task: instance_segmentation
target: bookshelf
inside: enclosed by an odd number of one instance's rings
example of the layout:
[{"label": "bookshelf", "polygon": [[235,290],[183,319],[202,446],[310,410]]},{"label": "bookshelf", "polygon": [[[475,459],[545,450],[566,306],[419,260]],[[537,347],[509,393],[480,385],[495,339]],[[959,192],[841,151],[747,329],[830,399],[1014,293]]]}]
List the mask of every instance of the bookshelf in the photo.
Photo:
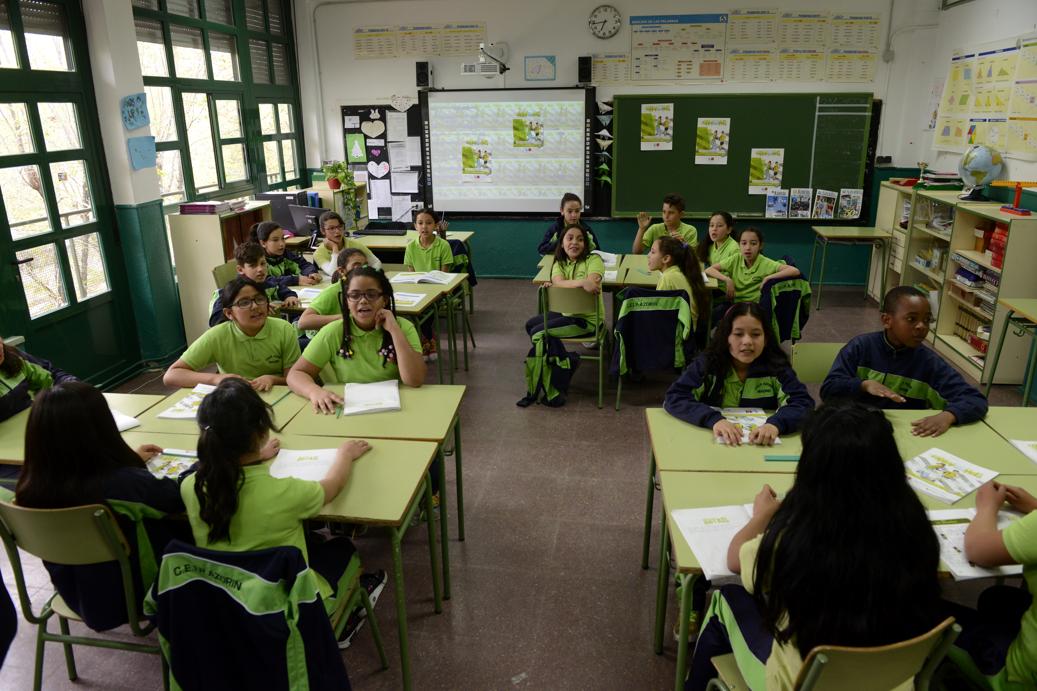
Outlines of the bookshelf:
[{"label": "bookshelf", "polygon": [[914,199],[914,189],[910,186],[895,185],[894,180],[881,182],[876,210],[876,227],[888,231],[892,234],[888,250],[886,266],[882,265],[881,249],[874,248],[871,267],[877,267],[869,278],[868,294],[880,302],[883,297],[879,294],[882,284],[881,270],[886,271],[885,284],[888,288],[901,284],[906,258],[907,230]]},{"label": "bookshelf", "polygon": [[[944,296],[946,292],[946,276],[959,191],[915,190],[907,220],[903,267],[900,285],[913,285],[929,295],[934,317],[938,319],[943,308]],[[930,343],[936,345],[936,330],[930,332],[928,339]]]},{"label": "bookshelf", "polygon": [[[322,207],[340,214],[348,221],[350,215],[346,213],[344,201],[345,190],[340,189],[333,190],[328,187],[326,180],[315,181],[312,186],[303,190],[309,192],[315,192],[319,195]],[[367,192],[366,183],[357,183],[355,193],[359,210],[354,220],[358,229],[364,228],[368,220]]]}]

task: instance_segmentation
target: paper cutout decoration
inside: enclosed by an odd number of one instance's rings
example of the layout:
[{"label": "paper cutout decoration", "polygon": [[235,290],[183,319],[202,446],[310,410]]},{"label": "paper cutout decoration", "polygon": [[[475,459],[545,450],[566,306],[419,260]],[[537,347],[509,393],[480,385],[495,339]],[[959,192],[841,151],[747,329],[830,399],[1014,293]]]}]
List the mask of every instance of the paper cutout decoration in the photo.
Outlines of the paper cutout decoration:
[{"label": "paper cutout decoration", "polygon": [[396,111],[404,112],[416,103],[416,97],[405,95],[402,96],[398,95],[393,95],[390,100],[391,105]]},{"label": "paper cutout decoration", "polygon": [[366,121],[361,124],[361,131],[369,137],[378,137],[385,132],[385,126],[384,122],[378,121]]},{"label": "paper cutout decoration", "polygon": [[154,168],[156,165],[156,157],[155,136],[142,136],[140,137],[134,137],[127,140],[130,163],[133,170],[140,170],[146,168]]},{"label": "paper cutout decoration", "polygon": [[607,163],[603,163],[598,166],[597,166],[596,170],[600,173],[606,173],[610,172],[610,168],[608,164]]},{"label": "paper cutout decoration", "polygon": [[380,112],[375,108],[371,108],[370,111],[369,118],[372,120],[380,120],[381,116]]},{"label": "paper cutout decoration", "polygon": [[611,159],[612,157],[610,153],[606,151],[600,151],[596,153],[596,155],[604,159],[606,158]]},{"label": "paper cutout decoration", "polygon": [[606,128],[602,128],[602,129],[595,133],[595,135],[603,138],[607,138],[611,139],[613,137],[612,133],[607,130]]},{"label": "paper cutout decoration", "polygon": [[608,139],[596,138],[597,143],[601,149],[607,149],[613,143],[613,139]]},{"label": "paper cutout decoration", "polygon": [[602,183],[607,185],[611,185],[612,183],[611,177],[606,175],[601,175],[596,178],[596,180]]},{"label": "paper cutout decoration", "polygon": [[382,178],[389,172],[390,166],[388,162],[384,162],[377,163],[373,161],[367,163],[368,172],[376,178]]},{"label": "paper cutout decoration", "polygon": [[597,101],[598,110],[602,113],[607,113],[612,111],[614,109],[610,103],[602,101]]},{"label": "paper cutout decoration", "polygon": [[365,149],[365,138],[363,134],[357,133],[346,133],[346,154],[348,163],[363,163],[367,162],[367,157]]},{"label": "paper cutout decoration", "polygon": [[612,115],[602,115],[600,114],[596,116],[599,121],[603,126],[608,127],[613,117]]},{"label": "paper cutout decoration", "polygon": [[380,148],[373,148],[369,150],[373,158],[374,157],[378,157],[382,154],[382,149]]},{"label": "paper cutout decoration", "polygon": [[146,126],[150,124],[150,120],[145,93],[138,93],[121,98],[120,105],[122,119],[125,129],[129,131],[137,129]]}]

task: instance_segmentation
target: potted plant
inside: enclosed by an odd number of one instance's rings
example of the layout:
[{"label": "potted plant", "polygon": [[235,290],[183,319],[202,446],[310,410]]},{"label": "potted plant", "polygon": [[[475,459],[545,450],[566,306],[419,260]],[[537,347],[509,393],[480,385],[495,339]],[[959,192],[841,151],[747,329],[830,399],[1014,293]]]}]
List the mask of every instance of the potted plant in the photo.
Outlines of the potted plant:
[{"label": "potted plant", "polygon": [[322,171],[330,189],[338,189],[344,185],[348,179],[349,183],[353,183],[353,174],[348,168],[345,162],[337,161],[339,162],[331,162],[322,166]]},{"label": "potted plant", "polygon": [[360,201],[357,197],[357,188],[354,175],[345,162],[334,162],[321,166],[330,190],[341,190],[341,200],[343,215],[350,227],[355,223],[360,207]]}]

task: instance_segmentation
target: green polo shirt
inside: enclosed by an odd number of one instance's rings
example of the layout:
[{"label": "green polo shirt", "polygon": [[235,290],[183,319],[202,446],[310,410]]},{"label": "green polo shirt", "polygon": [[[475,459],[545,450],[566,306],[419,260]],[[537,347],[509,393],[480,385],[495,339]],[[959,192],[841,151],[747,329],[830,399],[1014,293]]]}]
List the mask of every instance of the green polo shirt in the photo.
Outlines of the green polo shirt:
[{"label": "green polo shirt", "polygon": [[693,297],[691,288],[689,282],[679,267],[674,265],[663,271],[660,275],[656,289],[659,290],[683,290],[687,295],[691,313],[691,318],[694,323],[697,319],[697,307]]},{"label": "green polo shirt", "polygon": [[[1006,656],[1005,671],[1010,682],[1018,683],[1025,688],[1037,688],[1037,657],[1033,654],[1037,649],[1037,599],[1022,616],[1019,632],[1009,648]],[[1003,542],[1010,556],[1017,562],[1023,565],[1023,577],[1031,594],[1037,592],[1037,511],[1033,511],[1008,525],[1002,533]]]},{"label": "green polo shirt", "polygon": [[[322,242],[313,253],[313,262],[320,268],[329,274],[333,273],[336,267],[333,265],[337,258],[337,253],[333,254]],[[360,242],[350,238],[346,238],[344,248],[353,248],[361,250],[365,255],[367,265],[373,268],[381,268],[381,262],[371,251],[367,246]]]},{"label": "green polo shirt", "polygon": [[[603,260],[599,255],[589,254],[586,259],[575,262],[568,260],[554,263],[552,269],[552,278],[560,277],[569,280],[582,280],[593,274],[597,274],[603,278],[605,272]],[[598,325],[597,313],[587,313],[585,314],[564,314],[568,316],[581,318],[587,321],[589,329],[596,329]],[[604,316],[604,305],[600,292],[598,295],[599,311]]]},{"label": "green polo shirt", "polygon": [[[642,237],[642,244],[645,250],[649,250],[656,239],[670,235],[664,223],[656,223],[648,227]],[[694,248],[697,244],[697,230],[691,225],[681,222],[679,228],[679,234],[688,246]]]},{"label": "green polo shirt", "polygon": [[285,370],[290,368],[300,356],[297,331],[293,325],[283,319],[268,317],[262,329],[253,337],[246,336],[232,320],[206,330],[179,358],[195,371],[200,371],[215,362],[220,372],[236,374],[249,379],[265,375],[283,376]]},{"label": "green polo shirt", "polygon": [[425,272],[435,270],[441,270],[444,265],[450,267],[453,263],[453,255],[448,242],[437,236],[429,248],[422,248],[418,239],[411,241],[406,247],[403,264],[413,267],[413,271]]},{"label": "green polo shirt", "polygon": [[343,312],[340,304],[342,288],[341,281],[337,281],[328,287],[324,289],[309,303],[308,307],[322,316],[339,315]]},{"label": "green polo shirt", "polygon": [[743,256],[739,253],[725,259],[720,268],[720,272],[733,279],[735,288],[735,302],[759,302],[762,284],[763,279],[779,270],[786,263],[767,258],[761,254],[757,256],[753,266],[747,268]]},{"label": "green polo shirt", "polygon": [[[324,325],[303,352],[303,358],[321,370],[321,377],[325,383],[368,383],[401,378],[396,362],[388,361],[383,365],[383,357],[378,351],[382,348],[383,330],[380,326],[366,332],[358,326],[350,316],[353,355],[349,359],[338,355],[342,340],[344,323],[340,320]],[[410,321],[398,318],[398,322],[410,346],[417,352],[421,353],[421,343],[416,329]]]},{"label": "green polo shirt", "polygon": [[711,242],[709,252],[709,262],[710,266],[727,261],[731,256],[740,256],[739,243],[730,235],[720,244],[719,249],[716,244]]},{"label": "green polo shirt", "polygon": [[19,385],[24,381],[28,382],[29,391],[33,393],[49,388],[53,385],[53,378],[50,372],[42,367],[23,359],[20,371],[9,377],[0,370],[0,396],[4,395]]}]

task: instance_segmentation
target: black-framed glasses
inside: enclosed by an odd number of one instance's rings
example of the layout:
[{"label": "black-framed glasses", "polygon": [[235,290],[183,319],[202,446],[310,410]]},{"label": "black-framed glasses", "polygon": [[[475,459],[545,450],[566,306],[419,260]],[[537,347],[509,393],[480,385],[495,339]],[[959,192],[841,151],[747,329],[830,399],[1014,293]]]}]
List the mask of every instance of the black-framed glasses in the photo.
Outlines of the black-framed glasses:
[{"label": "black-framed glasses", "polygon": [[250,298],[243,298],[231,304],[232,306],[242,309],[250,309],[254,306],[261,308],[266,308],[269,304],[269,299],[264,295],[257,295]]},{"label": "black-framed glasses", "polygon": [[352,302],[358,302],[362,299],[366,298],[369,302],[373,302],[385,294],[381,291],[373,289],[363,291],[357,290],[347,292],[346,295],[347,299]]},{"label": "black-framed glasses", "polygon": [[344,226],[340,225],[324,225],[324,231],[344,231]]}]

